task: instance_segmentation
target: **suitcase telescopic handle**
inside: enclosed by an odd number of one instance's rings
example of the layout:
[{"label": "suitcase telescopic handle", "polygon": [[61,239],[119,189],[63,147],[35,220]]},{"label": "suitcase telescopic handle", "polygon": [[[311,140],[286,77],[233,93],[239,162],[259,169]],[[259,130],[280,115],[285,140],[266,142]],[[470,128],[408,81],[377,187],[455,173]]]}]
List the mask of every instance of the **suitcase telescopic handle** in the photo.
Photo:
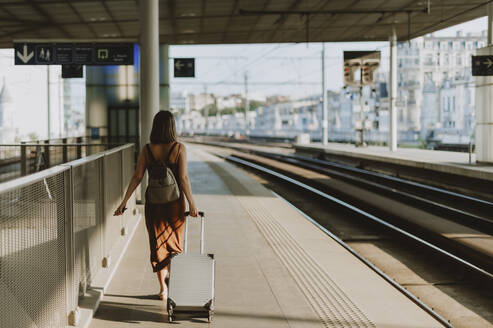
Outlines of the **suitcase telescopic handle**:
[{"label": "suitcase telescopic handle", "polygon": [[[200,253],[204,255],[204,222],[205,216],[204,212],[200,211],[198,213],[201,218],[201,230],[200,249]],[[185,217],[184,240],[184,253],[187,253],[188,249],[188,240],[187,242],[188,236],[188,218],[191,212],[187,211],[184,213]]]},{"label": "suitcase telescopic handle", "polygon": [[[187,217],[190,216],[190,212],[188,211],[187,210],[184,214],[186,218]],[[199,211],[198,214],[199,216],[204,217],[204,213],[203,211]]]}]

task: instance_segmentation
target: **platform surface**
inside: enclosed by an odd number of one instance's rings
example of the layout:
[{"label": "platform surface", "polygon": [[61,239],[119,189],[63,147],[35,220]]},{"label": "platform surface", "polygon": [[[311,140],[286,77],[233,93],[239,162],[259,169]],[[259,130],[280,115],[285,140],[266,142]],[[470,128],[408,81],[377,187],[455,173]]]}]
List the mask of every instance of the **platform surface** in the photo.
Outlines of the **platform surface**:
[{"label": "platform surface", "polygon": [[[189,173],[199,210],[206,211],[206,252],[216,254],[216,315],[211,326],[218,327],[432,327],[442,327],[439,323],[306,219],[288,204],[230,163],[206,153],[196,146],[187,146],[189,161]],[[157,279],[150,266],[147,233],[142,220],[90,326],[95,327],[161,327],[166,324],[165,304],[156,297],[159,288]],[[190,222],[190,250],[198,250],[198,222]],[[176,322],[183,327],[203,327],[205,321],[201,319],[184,319]]]},{"label": "platform surface", "polygon": [[400,148],[395,152],[389,151],[388,147],[375,146],[361,147],[346,143],[330,143],[325,146],[319,143],[306,144],[297,144],[293,146],[297,149],[314,152],[324,152],[330,154],[341,155],[377,161],[420,168],[424,168],[437,171],[493,181],[493,164],[483,163],[476,163],[475,154],[471,155],[471,163],[469,163],[469,153],[411,148]]}]

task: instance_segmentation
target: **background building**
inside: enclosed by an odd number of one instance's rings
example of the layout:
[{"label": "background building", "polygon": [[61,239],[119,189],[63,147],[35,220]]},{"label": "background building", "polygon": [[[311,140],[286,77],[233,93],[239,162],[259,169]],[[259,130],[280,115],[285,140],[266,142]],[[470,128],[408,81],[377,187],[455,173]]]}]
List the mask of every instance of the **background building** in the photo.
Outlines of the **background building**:
[{"label": "background building", "polygon": [[474,86],[471,71],[471,56],[475,54],[475,50],[486,45],[486,32],[474,34],[470,33],[464,34],[460,31],[453,37],[438,37],[431,34],[405,42],[399,43],[397,52],[398,60],[398,96],[404,100],[407,108],[399,118],[399,124],[404,126],[409,130],[420,130],[421,137],[426,137],[435,129],[445,128],[440,132],[470,136],[473,132],[474,122]]},{"label": "background building", "polygon": [[13,99],[9,92],[7,87],[7,83],[5,78],[3,78],[2,83],[0,87],[0,143],[13,143],[16,135],[14,124],[14,114],[15,112]]}]

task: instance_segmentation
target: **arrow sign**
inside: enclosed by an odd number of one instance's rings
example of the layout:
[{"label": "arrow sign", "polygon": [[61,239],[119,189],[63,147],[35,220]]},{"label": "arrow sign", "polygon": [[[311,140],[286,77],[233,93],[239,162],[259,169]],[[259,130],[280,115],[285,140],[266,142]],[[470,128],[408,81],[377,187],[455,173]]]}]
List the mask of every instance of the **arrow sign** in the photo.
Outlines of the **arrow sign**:
[{"label": "arrow sign", "polygon": [[475,76],[493,76],[493,55],[488,55],[484,56],[472,56],[472,75]]},{"label": "arrow sign", "polygon": [[28,63],[34,56],[34,51],[28,51],[28,47],[27,44],[24,44],[23,47],[23,53],[19,52],[21,51],[16,51],[16,59],[19,58],[24,64],[28,64]]},{"label": "arrow sign", "polygon": [[174,61],[174,77],[195,77],[195,63],[194,58],[175,58]]},{"label": "arrow sign", "polygon": [[14,49],[15,65],[67,65],[71,64],[84,65],[134,65],[134,44],[130,43],[64,43],[48,42],[36,43],[26,42],[24,43],[14,43]]},{"label": "arrow sign", "polygon": [[179,70],[186,65],[181,62],[182,61],[177,60],[175,63],[175,69]]},{"label": "arrow sign", "polygon": [[488,69],[493,65],[493,61],[489,58],[487,58],[485,62],[483,63],[487,65],[487,69]]}]

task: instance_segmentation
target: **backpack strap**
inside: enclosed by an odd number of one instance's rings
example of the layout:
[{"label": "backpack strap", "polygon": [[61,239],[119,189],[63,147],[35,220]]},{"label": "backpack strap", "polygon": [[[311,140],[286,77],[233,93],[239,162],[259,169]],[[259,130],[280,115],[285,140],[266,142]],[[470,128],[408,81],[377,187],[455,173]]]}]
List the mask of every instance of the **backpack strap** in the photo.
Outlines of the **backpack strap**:
[{"label": "backpack strap", "polygon": [[175,142],[171,147],[168,153],[168,155],[165,163],[167,164],[169,161],[171,155],[175,147],[175,146],[179,143],[175,141]]},{"label": "backpack strap", "polygon": [[150,157],[150,158],[152,162],[156,162],[156,160],[153,155],[150,148],[149,144],[146,144],[146,148]]}]

